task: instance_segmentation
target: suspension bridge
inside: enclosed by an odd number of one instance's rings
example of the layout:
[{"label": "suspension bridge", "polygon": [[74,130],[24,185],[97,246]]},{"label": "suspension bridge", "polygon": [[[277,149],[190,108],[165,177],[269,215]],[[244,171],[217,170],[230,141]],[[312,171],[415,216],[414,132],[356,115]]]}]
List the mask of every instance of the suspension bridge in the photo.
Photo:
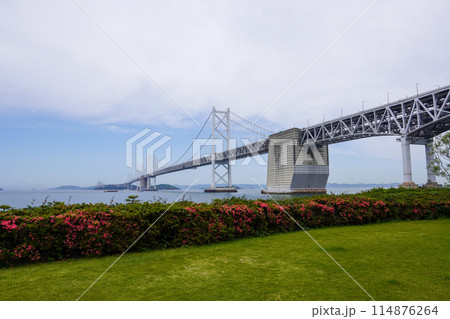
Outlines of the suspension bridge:
[{"label": "suspension bridge", "polygon": [[[239,116],[228,109],[224,111],[213,109],[190,146],[179,159],[169,166],[150,170],[128,180],[126,184],[139,183],[138,187],[142,190],[156,190],[156,177],[175,172],[210,165],[212,178],[211,185],[205,192],[235,192],[232,182],[231,162],[240,159],[268,154],[267,173],[267,188],[264,192],[273,193],[325,193],[329,174],[329,166],[328,145],[364,138],[380,136],[397,136],[401,145],[403,169],[403,187],[417,187],[412,178],[410,144],[424,145],[425,149],[427,167],[434,157],[430,153],[429,145],[434,137],[450,129],[450,86],[446,86],[389,103],[304,128],[293,128],[276,133],[255,124]],[[427,187],[437,187],[436,176],[427,168]],[[208,138],[197,139],[211,121],[211,132]],[[211,154],[202,156],[203,148],[208,146]],[[240,138],[232,137],[232,131],[242,132]],[[182,160],[187,154],[188,160]]]}]

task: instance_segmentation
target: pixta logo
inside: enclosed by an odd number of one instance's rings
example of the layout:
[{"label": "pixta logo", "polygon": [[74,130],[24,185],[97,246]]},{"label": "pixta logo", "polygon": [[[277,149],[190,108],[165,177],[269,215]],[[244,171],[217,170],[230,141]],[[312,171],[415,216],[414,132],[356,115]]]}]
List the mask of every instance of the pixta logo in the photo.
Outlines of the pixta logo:
[{"label": "pixta logo", "polygon": [[290,164],[294,160],[295,165],[299,166],[308,165],[314,165],[323,166],[328,165],[327,149],[322,146],[320,146],[313,142],[305,143],[300,146],[298,139],[271,139],[270,142],[273,149],[274,158],[276,164],[281,166]]},{"label": "pixta logo", "polygon": [[[151,129],[146,128],[133,136],[126,141],[126,166],[147,174],[151,174],[156,170],[160,168],[171,161],[171,147],[167,145],[163,151],[158,151],[173,138],[163,135],[159,132],[149,130]],[[163,159],[158,160],[156,155],[157,151],[163,153]]]}]

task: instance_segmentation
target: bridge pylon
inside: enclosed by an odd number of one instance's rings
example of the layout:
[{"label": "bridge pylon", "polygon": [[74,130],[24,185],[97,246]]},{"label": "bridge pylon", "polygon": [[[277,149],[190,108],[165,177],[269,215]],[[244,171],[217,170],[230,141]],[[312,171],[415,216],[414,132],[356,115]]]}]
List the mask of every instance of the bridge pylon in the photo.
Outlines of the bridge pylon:
[{"label": "bridge pylon", "polygon": [[[218,192],[237,192],[236,188],[232,186],[231,171],[231,158],[229,157],[224,160],[217,160],[216,147],[216,141],[221,140],[222,142],[221,147],[225,144],[226,150],[220,151],[230,151],[230,110],[228,107],[226,111],[219,111],[212,107],[211,119],[212,121],[212,131],[211,135],[212,147],[211,159],[212,173],[212,178],[211,187],[204,190],[204,191],[213,193]],[[221,186],[217,186],[220,182]]]},{"label": "bridge pylon", "polygon": [[139,180],[139,191],[157,191],[156,180],[156,176],[142,176]]}]

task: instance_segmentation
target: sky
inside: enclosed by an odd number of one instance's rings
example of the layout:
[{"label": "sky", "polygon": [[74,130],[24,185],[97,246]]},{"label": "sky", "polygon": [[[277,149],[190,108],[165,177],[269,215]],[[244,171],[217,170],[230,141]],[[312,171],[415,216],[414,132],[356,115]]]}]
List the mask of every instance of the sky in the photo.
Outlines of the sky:
[{"label": "sky", "polygon": [[[7,189],[45,188],[66,185],[92,186],[98,183],[122,183],[134,171],[126,166],[126,141],[145,127],[169,137],[172,159],[178,158],[190,144],[204,122],[213,106],[219,109],[229,108],[235,113],[273,131],[317,123],[361,110],[363,102],[366,109],[386,102],[388,93],[391,101],[416,94],[416,82],[421,92],[449,84],[448,52],[450,29],[447,14],[450,10],[450,3],[445,0],[419,1],[404,0],[282,1],[249,0],[129,1],[104,0],[28,1],[0,1],[0,187]],[[330,145],[330,183],[381,183],[402,182],[401,149],[395,137],[379,137]],[[233,169],[233,183],[266,183],[266,167],[253,162],[248,166],[236,165]],[[199,183],[210,183],[211,167],[160,176],[157,183],[190,184],[199,176]],[[424,146],[412,145],[413,180],[418,183],[426,182]]]}]

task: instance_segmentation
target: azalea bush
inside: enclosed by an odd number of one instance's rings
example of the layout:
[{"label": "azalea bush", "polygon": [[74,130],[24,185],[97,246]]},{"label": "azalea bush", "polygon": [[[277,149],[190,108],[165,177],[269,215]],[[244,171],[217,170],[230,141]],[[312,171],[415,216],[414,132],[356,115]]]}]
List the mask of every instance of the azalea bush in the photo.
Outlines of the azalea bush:
[{"label": "azalea bush", "polygon": [[81,204],[47,203],[40,206],[21,209],[3,208],[0,212],[0,266],[6,266],[29,262],[49,261],[70,258],[87,257],[121,253],[146,231],[145,235],[133,246],[133,250],[144,250],[207,244],[234,239],[307,229],[321,227],[355,225],[394,220],[432,219],[450,216],[450,193],[449,189],[431,190],[386,190],[378,189],[356,195],[330,195],[295,198],[278,202],[263,200],[252,200],[241,198],[217,200],[210,204],[189,202],[185,201],[173,204],[159,202],[153,203],[132,201],[126,204]]}]

